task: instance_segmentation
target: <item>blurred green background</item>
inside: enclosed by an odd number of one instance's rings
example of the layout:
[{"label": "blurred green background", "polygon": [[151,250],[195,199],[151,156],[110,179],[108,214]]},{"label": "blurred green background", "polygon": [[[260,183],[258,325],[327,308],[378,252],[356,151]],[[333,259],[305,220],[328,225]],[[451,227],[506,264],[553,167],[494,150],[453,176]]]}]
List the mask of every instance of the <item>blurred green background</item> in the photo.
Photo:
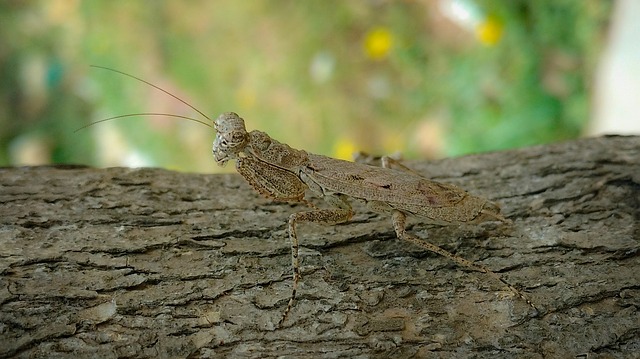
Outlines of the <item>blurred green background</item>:
[{"label": "blurred green background", "polygon": [[66,0],[12,1],[0,1],[0,165],[68,163],[102,166],[156,166],[185,171],[213,172],[218,170],[211,156],[212,129],[192,122],[162,117],[136,117],[104,122],[74,133],[82,125],[112,116],[144,112],[163,112],[200,118],[196,112],[154,88],[119,74],[89,67],[93,64],[118,69],[149,81],[180,97],[213,118],[226,111],[238,112],[246,121],[248,129],[261,129],[280,141],[312,152],[348,159],[357,150],[380,154],[401,151],[406,158],[434,158],[545,143],[578,137],[589,119],[591,81],[605,38],[612,5],[611,1],[551,0],[298,1],[194,1]]}]

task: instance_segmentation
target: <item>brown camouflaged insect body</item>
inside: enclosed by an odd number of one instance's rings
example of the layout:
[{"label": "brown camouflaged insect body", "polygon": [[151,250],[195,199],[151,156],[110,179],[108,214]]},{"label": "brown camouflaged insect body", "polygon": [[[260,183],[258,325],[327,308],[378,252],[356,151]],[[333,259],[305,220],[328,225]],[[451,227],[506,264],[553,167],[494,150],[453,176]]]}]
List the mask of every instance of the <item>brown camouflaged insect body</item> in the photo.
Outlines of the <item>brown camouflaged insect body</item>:
[{"label": "brown camouflaged insect body", "polygon": [[332,209],[317,209],[292,214],[289,219],[288,226],[292,252],[293,278],[292,294],[279,323],[282,324],[293,306],[300,277],[299,244],[295,225],[300,222],[335,224],[348,221],[354,214],[348,198],[365,201],[372,210],[392,214],[393,226],[398,238],[408,241],[428,250],[444,256],[463,266],[488,274],[501,282],[534,308],[533,304],[518,290],[488,268],[452,254],[434,245],[406,232],[406,215],[414,215],[424,218],[431,223],[443,225],[466,223],[481,223],[487,221],[508,221],[502,216],[498,205],[486,199],[472,195],[457,186],[432,181],[410,171],[400,171],[389,168],[389,161],[383,157],[383,168],[335,159],[298,150],[272,139],[265,133],[258,131],[247,132],[243,120],[237,114],[229,112],[219,116],[214,123],[217,133],[213,146],[213,153],[217,163],[222,166],[229,160],[236,160],[236,169],[259,193],[277,200],[304,202],[311,206],[304,198],[307,188],[331,205]]}]

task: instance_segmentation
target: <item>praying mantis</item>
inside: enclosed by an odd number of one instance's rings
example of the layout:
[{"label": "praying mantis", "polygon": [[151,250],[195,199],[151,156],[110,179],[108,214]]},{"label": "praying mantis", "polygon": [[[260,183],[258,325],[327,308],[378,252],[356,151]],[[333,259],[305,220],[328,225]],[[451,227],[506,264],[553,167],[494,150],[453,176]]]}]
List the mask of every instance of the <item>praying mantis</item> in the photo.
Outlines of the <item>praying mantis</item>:
[{"label": "praying mantis", "polygon": [[[332,225],[349,221],[355,215],[349,200],[358,200],[364,202],[370,210],[390,215],[395,233],[398,238],[445,257],[464,267],[487,274],[500,282],[535,309],[534,305],[523,293],[487,267],[455,255],[408,232],[406,226],[407,216],[412,215],[420,217],[431,223],[440,225],[475,224],[491,221],[510,223],[502,214],[498,205],[484,198],[473,195],[454,185],[433,181],[407,169],[403,170],[391,168],[396,161],[389,157],[382,157],[382,167],[336,159],[299,150],[274,140],[265,133],[257,130],[247,132],[243,118],[235,113],[227,112],[220,115],[212,124],[216,132],[212,150],[217,165],[224,166],[228,161],[235,160],[237,172],[259,193],[273,200],[304,203],[312,209],[291,214],[288,220],[288,234],[291,245],[291,262],[293,270],[292,288],[287,305],[277,325],[282,326],[293,307],[301,278],[297,224],[305,222],[322,223]],[[179,100],[208,119],[206,115],[189,104],[168,92],[140,78],[112,69],[94,66],[119,73],[141,81]],[[309,192],[324,199],[330,208],[318,209],[305,198]],[[199,120],[178,115],[145,113],[112,117],[91,124],[122,117],[142,115],[162,115],[182,118],[210,125]]]}]

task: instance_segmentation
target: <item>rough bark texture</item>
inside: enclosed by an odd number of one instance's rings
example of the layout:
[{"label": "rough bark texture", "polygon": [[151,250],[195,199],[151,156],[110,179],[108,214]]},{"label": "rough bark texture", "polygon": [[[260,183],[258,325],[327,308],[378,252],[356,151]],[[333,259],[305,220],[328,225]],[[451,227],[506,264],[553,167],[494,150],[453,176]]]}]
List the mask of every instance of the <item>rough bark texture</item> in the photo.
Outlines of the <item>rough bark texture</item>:
[{"label": "rough bark texture", "polygon": [[179,173],[156,169],[56,167],[0,168],[0,357],[137,357],[292,357],[365,358],[388,357],[427,357],[526,358],[563,357],[616,358],[637,357],[640,347],[640,137],[606,137],[425,163],[410,163],[411,167],[435,180],[452,183],[501,203],[512,226],[450,227],[426,226],[415,218],[410,231],[463,257],[483,263],[526,292],[539,309],[538,313],[487,275],[462,269],[445,259],[396,240],[388,218],[368,212],[361,204],[354,205],[358,213],[351,223],[335,226],[301,225],[298,231],[302,246],[303,279],[296,304],[282,329],[275,326],[291,293],[290,249],[285,228],[288,215],[306,207],[261,199],[238,175],[207,175]]}]

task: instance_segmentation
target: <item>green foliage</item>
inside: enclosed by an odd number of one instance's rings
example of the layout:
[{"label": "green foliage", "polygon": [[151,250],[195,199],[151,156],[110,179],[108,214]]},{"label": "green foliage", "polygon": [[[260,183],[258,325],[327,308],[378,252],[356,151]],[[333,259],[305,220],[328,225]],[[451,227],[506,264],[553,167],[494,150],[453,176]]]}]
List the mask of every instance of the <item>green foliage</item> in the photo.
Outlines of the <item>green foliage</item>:
[{"label": "green foliage", "polygon": [[24,154],[35,153],[33,162],[82,163],[96,165],[139,164],[205,172],[217,170],[209,154],[213,130],[190,122],[154,117],[121,119],[73,132],[89,122],[128,113],[161,112],[198,117],[197,113],[149,86],[114,73],[89,68],[91,64],[111,67],[149,80],[214,117],[225,111],[235,111],[244,117],[250,129],[260,129],[289,144],[318,153],[347,157],[352,149],[383,153],[402,151],[409,157],[431,157],[510,148],[577,137],[589,116],[589,84],[597,59],[612,4],[608,1],[556,0],[526,1],[493,1],[451,0],[466,7],[474,17],[465,24],[443,16],[437,2],[365,2],[203,1],[48,1],[0,3],[0,127],[0,165],[28,163]]}]

